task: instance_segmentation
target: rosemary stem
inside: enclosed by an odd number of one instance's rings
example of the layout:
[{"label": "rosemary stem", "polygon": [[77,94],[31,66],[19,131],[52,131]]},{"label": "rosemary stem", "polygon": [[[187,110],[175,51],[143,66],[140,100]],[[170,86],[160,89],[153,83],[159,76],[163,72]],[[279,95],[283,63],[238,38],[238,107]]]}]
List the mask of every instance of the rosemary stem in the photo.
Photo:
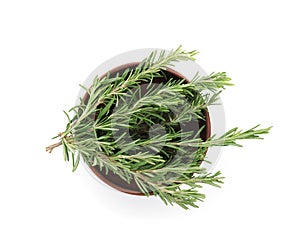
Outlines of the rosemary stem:
[{"label": "rosemary stem", "polygon": [[51,153],[53,149],[62,145],[62,141],[59,142],[51,145],[50,144],[47,148],[46,146],[46,152],[47,152]]}]

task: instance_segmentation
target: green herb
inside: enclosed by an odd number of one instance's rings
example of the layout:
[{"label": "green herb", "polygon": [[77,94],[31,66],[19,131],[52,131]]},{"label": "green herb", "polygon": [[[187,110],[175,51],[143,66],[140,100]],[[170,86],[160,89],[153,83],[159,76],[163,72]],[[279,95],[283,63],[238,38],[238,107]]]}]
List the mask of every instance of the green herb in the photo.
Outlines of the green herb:
[{"label": "green herb", "polygon": [[[173,66],[173,62],[195,60],[196,51],[186,52],[180,47],[168,53],[154,51],[136,67],[126,69],[123,73],[112,76],[109,73],[101,79],[97,76],[90,87],[86,91],[86,97],[78,104],[65,113],[68,121],[65,131],[58,134],[55,138],[59,138],[59,142],[45,148],[49,152],[59,146],[63,146],[64,159],[72,162],[74,172],[81,160],[90,166],[97,167],[101,170],[111,171],[129,183],[133,181],[137,184],[142,193],[148,196],[152,194],[158,196],[167,204],[177,204],[186,209],[190,207],[198,207],[196,202],[204,200],[205,196],[199,189],[205,184],[220,187],[224,179],[220,172],[212,174],[199,165],[204,161],[207,149],[213,146],[241,146],[237,141],[244,139],[261,139],[260,135],[268,133],[271,127],[262,129],[257,126],[245,131],[234,128],[220,137],[213,136],[204,141],[199,135],[205,130],[204,126],[192,131],[184,129],[184,125],[193,122],[205,121],[205,112],[208,106],[215,103],[221,91],[231,85],[231,79],[223,72],[202,76],[198,74],[189,83],[182,79],[167,79],[165,73],[166,69]],[[154,83],[157,78],[166,80],[161,84]],[[146,93],[142,91],[144,85],[147,89]],[[150,127],[152,136],[148,136]]]}]

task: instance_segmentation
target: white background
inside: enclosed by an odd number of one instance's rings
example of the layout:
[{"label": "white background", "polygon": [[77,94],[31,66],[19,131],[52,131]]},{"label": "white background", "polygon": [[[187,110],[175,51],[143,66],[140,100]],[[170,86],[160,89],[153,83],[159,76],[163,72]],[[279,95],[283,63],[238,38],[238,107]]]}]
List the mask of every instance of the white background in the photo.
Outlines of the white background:
[{"label": "white background", "polygon": [[[6,1],[0,0],[0,58],[1,101],[0,229],[0,238],[109,238],[191,238],[300,238],[299,153],[299,65],[300,61],[299,8],[296,0],[250,1],[114,1]],[[165,207],[159,199],[129,196],[99,185],[81,166],[76,173],[71,173],[71,165],[63,161],[61,149],[56,149],[51,156],[45,152],[45,146],[53,142],[49,139],[65,128],[66,119],[61,111],[73,106],[79,89],[78,84],[83,82],[91,71],[106,59],[128,50],[148,47],[172,49],[181,44],[188,50],[198,49],[201,53],[197,61],[207,72],[226,71],[233,79],[235,86],[227,90],[222,97],[226,112],[227,128],[238,126],[245,129],[259,123],[265,126],[274,125],[272,132],[262,141],[244,142],[244,148],[225,148],[218,166],[226,177],[224,187],[220,189],[206,187],[207,200],[199,204],[200,208],[185,211],[177,207]]]}]

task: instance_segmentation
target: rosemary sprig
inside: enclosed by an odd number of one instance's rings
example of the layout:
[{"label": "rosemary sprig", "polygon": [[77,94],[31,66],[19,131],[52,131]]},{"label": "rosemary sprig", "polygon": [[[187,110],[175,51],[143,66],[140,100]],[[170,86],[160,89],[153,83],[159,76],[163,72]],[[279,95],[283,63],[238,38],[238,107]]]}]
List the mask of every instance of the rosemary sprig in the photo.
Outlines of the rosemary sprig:
[{"label": "rosemary sprig", "polygon": [[[54,148],[62,145],[65,161],[72,160],[73,172],[77,168],[81,160],[90,166],[97,167],[101,170],[111,171],[130,184],[133,180],[147,197],[152,193],[160,198],[167,204],[176,204],[186,209],[190,207],[198,207],[196,203],[204,199],[205,195],[198,190],[205,184],[220,187],[224,179],[220,172],[209,174],[200,166],[200,162],[204,160],[207,148],[214,146],[241,146],[238,141],[244,139],[261,139],[261,135],[269,132],[270,128],[261,128],[257,126],[245,131],[234,128],[218,138],[214,136],[204,142],[199,136],[204,127],[195,131],[185,130],[177,127],[193,121],[206,120],[202,112],[217,100],[221,90],[231,85],[231,80],[224,72],[211,74],[203,77],[198,74],[188,83],[183,80],[168,79],[164,84],[156,84],[152,81],[157,78],[164,78],[164,71],[178,61],[191,61],[195,60],[196,51],[185,51],[180,47],[167,53],[154,51],[134,69],[126,69],[123,73],[112,76],[108,73],[102,80],[97,76],[90,87],[86,91],[86,97],[77,105],[71,108],[66,114],[68,121],[66,129],[55,137],[61,140],[57,143],[49,146],[45,149],[51,153]],[[166,132],[161,133],[160,128],[152,129],[153,136],[137,134],[144,128],[150,128],[157,124],[162,125]],[[142,84],[147,84],[147,92],[143,94],[141,88]],[[70,117],[72,113],[74,117]]]}]

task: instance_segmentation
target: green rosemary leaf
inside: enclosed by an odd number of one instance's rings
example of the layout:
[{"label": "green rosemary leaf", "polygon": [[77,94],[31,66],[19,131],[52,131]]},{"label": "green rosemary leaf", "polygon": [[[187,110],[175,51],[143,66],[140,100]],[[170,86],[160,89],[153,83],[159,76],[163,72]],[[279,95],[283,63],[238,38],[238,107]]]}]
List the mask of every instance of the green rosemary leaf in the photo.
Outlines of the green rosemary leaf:
[{"label": "green rosemary leaf", "polygon": [[77,154],[76,159],[76,160],[75,162],[74,155],[75,157],[74,153],[72,153],[73,167],[72,172],[75,172],[79,164],[80,160],[80,154]]},{"label": "green rosemary leaf", "polygon": [[69,161],[69,157],[68,148],[64,141],[62,141],[63,149],[64,160],[67,161]]},{"label": "green rosemary leaf", "polygon": [[110,109],[115,101],[115,100],[113,97],[106,105],[102,110],[101,108],[101,112],[100,110],[97,117],[97,121],[99,121],[103,115],[107,114],[107,113]]}]

